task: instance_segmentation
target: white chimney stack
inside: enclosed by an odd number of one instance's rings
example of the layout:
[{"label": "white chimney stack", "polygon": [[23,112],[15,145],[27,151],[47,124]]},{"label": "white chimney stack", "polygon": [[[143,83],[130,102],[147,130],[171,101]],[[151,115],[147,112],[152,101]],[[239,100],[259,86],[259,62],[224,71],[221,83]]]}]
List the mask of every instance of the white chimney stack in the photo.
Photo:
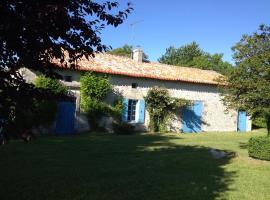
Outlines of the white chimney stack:
[{"label": "white chimney stack", "polygon": [[137,61],[138,62],[143,62],[143,50],[140,48],[135,48],[133,51],[133,60]]}]

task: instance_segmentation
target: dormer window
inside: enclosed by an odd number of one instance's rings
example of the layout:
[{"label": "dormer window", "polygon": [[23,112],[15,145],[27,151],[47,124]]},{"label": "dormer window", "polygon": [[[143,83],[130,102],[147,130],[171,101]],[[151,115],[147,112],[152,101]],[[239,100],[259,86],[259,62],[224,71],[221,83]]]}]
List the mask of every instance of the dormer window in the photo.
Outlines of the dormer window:
[{"label": "dormer window", "polygon": [[72,82],[72,76],[64,76],[63,78],[65,82]]}]

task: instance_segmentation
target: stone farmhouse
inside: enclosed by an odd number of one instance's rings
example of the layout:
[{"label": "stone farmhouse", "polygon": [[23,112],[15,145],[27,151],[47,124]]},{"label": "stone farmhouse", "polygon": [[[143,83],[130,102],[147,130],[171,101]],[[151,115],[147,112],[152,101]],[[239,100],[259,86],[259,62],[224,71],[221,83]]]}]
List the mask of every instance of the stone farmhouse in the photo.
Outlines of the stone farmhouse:
[{"label": "stone farmhouse", "polygon": [[[191,100],[194,104],[177,112],[174,118],[171,120],[170,131],[187,133],[193,132],[239,131],[243,132],[251,130],[251,121],[244,111],[227,111],[222,102],[219,92],[217,78],[222,75],[214,71],[185,67],[174,66],[151,62],[143,62],[143,51],[140,49],[135,49],[133,53],[133,58],[130,58],[100,53],[95,55],[95,57],[88,60],[83,58],[77,62],[77,66],[76,70],[71,70],[67,68],[60,67],[55,70],[64,78],[61,81],[76,95],[76,101],[74,115],[74,126],[75,130],[80,131],[88,129],[87,121],[80,109],[80,78],[84,71],[90,71],[107,75],[114,89],[115,93],[120,93],[124,98],[124,102],[126,109],[123,113],[122,120],[133,124],[139,129],[146,130],[149,123],[149,117],[144,100],[148,90],[155,86],[167,88],[171,96]],[[28,81],[32,81],[36,78],[36,73],[22,68],[21,72],[24,78]],[[111,119],[105,118],[100,123],[109,129],[111,125]],[[113,102],[116,94],[112,94],[107,97],[106,101]]]}]

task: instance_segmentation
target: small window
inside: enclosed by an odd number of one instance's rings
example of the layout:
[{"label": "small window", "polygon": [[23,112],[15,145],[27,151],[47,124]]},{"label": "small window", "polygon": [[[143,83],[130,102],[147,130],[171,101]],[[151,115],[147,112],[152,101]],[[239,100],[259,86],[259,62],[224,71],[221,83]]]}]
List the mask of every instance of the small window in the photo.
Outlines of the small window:
[{"label": "small window", "polygon": [[136,83],[132,83],[132,88],[137,88],[138,86],[138,84]]},{"label": "small window", "polygon": [[137,100],[129,99],[128,102],[128,112],[127,121],[135,121],[136,112],[136,108]]},{"label": "small window", "polygon": [[72,82],[72,76],[64,76],[64,81],[68,82]]}]

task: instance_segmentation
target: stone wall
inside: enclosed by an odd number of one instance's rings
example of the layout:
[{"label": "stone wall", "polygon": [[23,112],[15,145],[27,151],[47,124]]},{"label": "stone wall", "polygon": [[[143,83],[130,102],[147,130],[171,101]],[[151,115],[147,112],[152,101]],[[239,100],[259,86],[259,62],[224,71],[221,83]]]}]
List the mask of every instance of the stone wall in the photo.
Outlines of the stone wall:
[{"label": "stone wall", "polygon": [[[178,98],[182,98],[194,101],[197,100],[203,102],[203,114],[202,118],[203,122],[202,127],[202,131],[237,131],[237,112],[233,111],[226,113],[217,88],[216,86],[197,84],[186,83],[182,82],[164,81],[149,79],[135,78],[119,76],[111,76],[110,80],[115,89],[120,93],[122,93],[124,97],[134,99],[141,99],[146,96],[147,92],[150,88],[155,86],[164,87],[168,89],[171,96]],[[180,131],[181,127],[181,113],[179,112],[175,118],[172,123],[173,124],[172,129]],[[146,110],[145,120],[147,126],[149,123],[149,115]],[[131,87],[132,83],[136,83],[139,85],[136,89]]]},{"label": "stone wall", "polygon": [[[110,83],[114,86],[114,93],[110,94],[105,100],[109,103],[113,103],[117,96],[121,93],[125,98],[136,99],[142,99],[147,93],[149,89],[155,86],[164,87],[168,89],[171,96],[178,98],[182,98],[194,101],[197,100],[203,102],[202,131],[212,132],[215,131],[237,131],[237,111],[226,111],[222,101],[217,87],[213,85],[197,84],[181,82],[167,81],[156,80],[154,79],[137,78],[113,75],[109,75]],[[77,114],[79,117],[80,111],[79,107],[80,101],[79,84],[79,80],[82,73],[77,71],[61,70],[60,70],[58,74],[72,76],[72,82],[62,82],[66,85],[74,92],[77,98],[76,105]],[[181,111],[179,111],[171,122],[171,131],[178,132],[182,128],[181,117]],[[31,72],[28,70],[24,70],[24,75],[28,81],[32,81],[35,77],[35,73]],[[149,114],[146,109],[145,118],[145,126],[147,127],[149,123]],[[251,131],[251,121],[248,117],[247,122],[247,131]],[[138,88],[132,88],[132,83],[136,83]]]}]

